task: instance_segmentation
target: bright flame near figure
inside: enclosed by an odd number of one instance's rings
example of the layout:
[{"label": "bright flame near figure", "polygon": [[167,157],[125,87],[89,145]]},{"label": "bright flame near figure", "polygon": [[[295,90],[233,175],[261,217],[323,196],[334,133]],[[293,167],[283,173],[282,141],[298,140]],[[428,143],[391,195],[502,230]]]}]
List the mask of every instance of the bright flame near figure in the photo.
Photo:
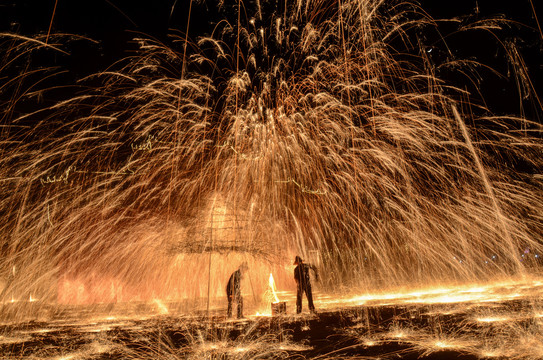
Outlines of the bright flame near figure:
[{"label": "bright flame near figure", "polygon": [[274,303],[278,303],[280,301],[278,297],[276,292],[274,279],[272,273],[270,273],[269,280],[269,287],[271,291],[271,293],[273,297]]},{"label": "bright flame near figure", "polygon": [[256,316],[273,316],[273,304],[276,304],[280,302],[277,294],[275,282],[271,272],[268,279],[268,285],[262,297],[261,306],[263,308],[256,312]]}]

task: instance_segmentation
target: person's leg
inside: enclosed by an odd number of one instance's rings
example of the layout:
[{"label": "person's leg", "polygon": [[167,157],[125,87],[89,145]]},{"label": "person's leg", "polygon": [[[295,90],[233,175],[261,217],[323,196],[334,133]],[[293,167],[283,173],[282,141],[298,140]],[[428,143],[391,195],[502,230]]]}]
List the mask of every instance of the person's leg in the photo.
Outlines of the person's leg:
[{"label": "person's leg", "polygon": [[228,302],[227,317],[232,317],[232,309],[233,311],[232,307],[233,303],[232,305],[232,297],[230,296],[228,296]]},{"label": "person's leg", "polygon": [[299,285],[297,288],[296,308],[296,312],[297,314],[301,313],[302,309],[302,299],[303,291],[301,287]]},{"label": "person's leg", "polygon": [[310,285],[308,285],[305,290],[308,301],[308,305],[309,309],[311,312],[315,312],[315,307],[313,301],[312,290]]},{"label": "person's leg", "polygon": [[241,295],[237,297],[237,318],[243,318],[243,299]]}]

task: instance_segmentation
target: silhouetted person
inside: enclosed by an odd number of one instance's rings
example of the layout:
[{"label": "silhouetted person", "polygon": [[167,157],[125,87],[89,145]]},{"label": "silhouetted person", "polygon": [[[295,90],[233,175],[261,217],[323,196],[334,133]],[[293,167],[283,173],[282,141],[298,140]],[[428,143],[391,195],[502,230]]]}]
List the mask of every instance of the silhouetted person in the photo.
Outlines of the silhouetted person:
[{"label": "silhouetted person", "polygon": [[232,318],[233,304],[235,301],[237,304],[237,318],[243,318],[243,299],[241,293],[241,281],[244,275],[248,268],[247,263],[243,262],[237,270],[232,273],[227,284],[226,289],[226,293],[228,301],[228,305],[227,316]]},{"label": "silhouetted person", "polygon": [[303,293],[305,292],[307,298],[309,310],[315,314],[315,308],[313,303],[313,299],[310,278],[309,270],[311,269],[315,272],[315,276],[318,281],[318,274],[315,266],[308,264],[303,263],[303,260],[298,256],[296,255],[294,265],[297,265],[294,271],[294,276],[297,286],[296,312],[299,314],[302,310],[302,301]]}]

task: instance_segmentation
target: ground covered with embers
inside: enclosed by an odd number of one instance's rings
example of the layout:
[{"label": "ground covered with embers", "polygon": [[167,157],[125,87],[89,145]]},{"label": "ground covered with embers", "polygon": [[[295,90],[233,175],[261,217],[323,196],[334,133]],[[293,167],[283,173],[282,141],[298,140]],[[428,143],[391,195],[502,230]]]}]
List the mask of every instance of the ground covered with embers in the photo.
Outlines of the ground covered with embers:
[{"label": "ground covered with embers", "polygon": [[[135,316],[91,315],[76,307],[66,309],[52,317],[57,320],[2,323],[0,330],[0,352],[4,359],[212,359],[481,359],[539,359],[543,357],[543,303],[539,284],[529,297],[513,289],[499,300],[491,296],[471,301],[454,301],[455,297],[440,296],[441,302],[411,303],[409,299],[386,301],[386,296],[377,300],[366,301],[363,305],[352,305],[320,311],[317,315],[306,313],[294,316],[291,302],[286,315],[272,316],[250,316],[241,320],[229,320],[224,318],[224,311],[218,310],[210,314]],[[80,320],[74,320],[74,314],[79,311]],[[141,304],[139,310],[145,310],[145,305]],[[115,306],[116,314],[121,304]]]}]

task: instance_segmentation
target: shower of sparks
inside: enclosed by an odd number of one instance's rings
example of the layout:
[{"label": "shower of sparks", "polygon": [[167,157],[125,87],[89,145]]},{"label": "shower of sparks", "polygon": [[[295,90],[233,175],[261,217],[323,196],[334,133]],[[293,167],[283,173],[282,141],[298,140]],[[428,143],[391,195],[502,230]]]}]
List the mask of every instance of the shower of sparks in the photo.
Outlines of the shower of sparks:
[{"label": "shower of sparks", "polygon": [[[0,33],[0,214],[0,286],[1,320],[6,328],[38,318],[95,340],[76,353],[45,351],[36,356],[67,359],[111,351],[125,351],[128,358],[139,358],[126,347],[101,340],[118,328],[141,333],[137,339],[161,357],[168,357],[169,338],[159,345],[141,340],[142,320],[196,312],[210,317],[223,309],[225,282],[243,261],[250,266],[242,287],[246,306],[252,313],[280,299],[294,305],[293,258],[297,255],[319,266],[320,279],[314,286],[318,311],[394,306],[400,309],[425,309],[409,319],[460,316],[455,332],[445,333],[434,322],[431,329],[420,329],[399,318],[375,335],[359,324],[344,334],[371,348],[391,339],[425,353],[454,349],[485,357],[537,357],[543,355],[541,314],[543,237],[543,126],[529,118],[495,115],[466,90],[449,85],[436,75],[439,69],[477,75],[481,64],[452,57],[436,68],[421,33],[438,33],[437,22],[409,0],[390,6],[379,0],[299,0],[290,2],[238,1],[236,7],[224,1],[212,4],[224,17],[207,36],[176,33],[165,43],[138,35],[138,51],[104,71],[77,80],[66,95],[62,85],[49,85],[65,73],[56,66],[31,67],[42,59],[70,56],[66,48],[71,41],[94,41],[77,36],[49,33],[32,37]],[[250,325],[242,342],[230,341],[225,330],[208,333],[180,329],[195,357],[272,355],[281,341],[285,349],[308,349],[285,340],[282,331],[263,338]],[[522,98],[534,97],[526,69],[512,42],[503,44]],[[508,22],[500,18],[462,25],[459,32],[486,30],[490,35]],[[26,344],[28,333],[0,334],[0,344]],[[525,305],[522,311],[492,308],[515,302]],[[274,321],[259,314],[249,321]],[[473,334],[483,337],[483,342],[470,342]],[[49,334],[48,329],[37,329],[35,334]],[[299,328],[309,333],[309,322]]]},{"label": "shower of sparks", "polygon": [[[379,288],[383,282],[390,285],[463,281],[521,275],[540,263],[543,198],[540,173],[518,172],[517,163],[531,169],[542,169],[540,125],[528,119],[490,116],[490,112],[469,102],[470,94],[448,85],[435,76],[427,52],[397,39],[418,34],[412,32],[414,24],[432,33],[434,22],[409,2],[393,9],[401,16],[382,16],[385,3],[378,1],[342,1],[329,6],[314,0],[298,1],[288,5],[266,4],[266,13],[253,3],[245,4],[247,16],[228,18],[238,10],[219,7],[228,21],[218,23],[212,35],[191,42],[183,35],[168,45],[139,36],[139,52],[105,71],[79,80],[80,92],[29,113],[7,110],[2,113],[0,178],[5,189],[0,200],[7,214],[1,226],[5,268],[17,265],[18,271],[8,289],[76,303],[218,296],[230,269],[223,258],[229,254],[245,256],[260,269],[266,264],[281,280],[290,276],[282,270],[295,254],[319,254],[324,283],[333,288],[345,281],[358,288]],[[50,33],[47,41],[3,33],[2,72],[19,72],[20,86],[8,81],[2,90],[21,91],[39,72],[55,78],[51,68],[31,70],[18,66],[18,61],[42,54],[57,53],[68,38]],[[37,84],[6,103],[9,109],[19,109],[24,99],[44,96],[55,89],[40,89]],[[266,289],[261,275],[250,280],[259,292]],[[420,59],[415,63],[400,61],[405,51]],[[489,31],[500,26],[499,20],[487,22]],[[351,279],[338,274],[364,274]]]}]

